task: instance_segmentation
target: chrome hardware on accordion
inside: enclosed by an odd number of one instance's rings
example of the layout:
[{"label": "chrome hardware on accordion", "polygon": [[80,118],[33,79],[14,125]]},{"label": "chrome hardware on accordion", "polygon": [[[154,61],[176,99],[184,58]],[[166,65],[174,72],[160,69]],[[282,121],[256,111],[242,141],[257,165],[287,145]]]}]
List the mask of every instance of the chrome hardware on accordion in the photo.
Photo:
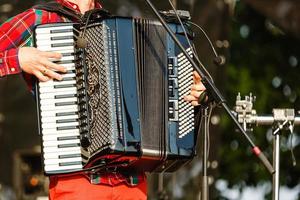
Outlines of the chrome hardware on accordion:
[{"label": "chrome hardware on accordion", "polygon": [[[100,164],[105,167],[113,166],[147,172],[172,172],[191,160],[195,154],[194,108],[188,103],[184,101],[183,97],[189,94],[193,79],[193,69],[188,61],[159,22],[153,20],[118,17],[113,17],[93,22],[83,28],[75,23],[61,23],[38,25],[35,30],[34,43],[39,50],[58,52],[62,54],[61,60],[53,61],[67,68],[67,73],[63,75],[63,81],[51,80],[47,82],[39,82],[36,87],[38,110],[39,127],[42,140],[42,149],[44,170],[47,175],[77,172]],[[181,26],[175,23],[168,24],[192,57],[191,49]],[[75,45],[78,38],[84,38],[86,43],[85,47]]]}]

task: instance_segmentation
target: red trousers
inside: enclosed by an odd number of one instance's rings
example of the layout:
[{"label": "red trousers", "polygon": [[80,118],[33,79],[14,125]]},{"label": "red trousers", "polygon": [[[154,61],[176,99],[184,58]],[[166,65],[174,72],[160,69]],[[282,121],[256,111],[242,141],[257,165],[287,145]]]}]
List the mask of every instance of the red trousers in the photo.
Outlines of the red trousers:
[{"label": "red trousers", "polygon": [[50,177],[49,199],[52,200],[147,200],[147,186],[146,181],[141,182],[136,186],[130,186],[123,182],[113,186],[102,184],[95,185],[90,183],[90,182],[85,176],[81,175],[73,175],[75,176],[63,177]]}]

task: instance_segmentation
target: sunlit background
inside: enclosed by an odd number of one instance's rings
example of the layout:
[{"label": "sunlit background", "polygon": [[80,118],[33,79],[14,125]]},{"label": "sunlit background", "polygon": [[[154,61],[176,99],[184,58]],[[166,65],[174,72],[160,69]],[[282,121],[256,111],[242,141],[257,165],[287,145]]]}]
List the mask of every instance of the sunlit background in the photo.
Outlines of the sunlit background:
[{"label": "sunlit background", "polygon": [[[213,53],[202,33],[196,29],[195,43],[199,57],[214,78],[217,86],[226,99],[230,107],[234,108],[237,92],[247,96],[251,91],[256,97],[255,108],[258,114],[271,114],[273,108],[294,108],[297,114],[300,108],[300,47],[299,43],[300,35],[300,2],[293,0],[172,0],[177,9],[190,11],[192,17],[192,21],[203,27],[207,32],[218,52],[226,57],[226,65],[217,67],[213,63]],[[40,145],[37,127],[36,104],[27,90],[21,76],[17,75],[0,79],[0,200],[33,199],[47,195],[47,182],[42,173],[40,165]],[[272,177],[257,159],[252,155],[250,146],[240,133],[236,131],[231,121],[221,108],[216,108],[211,119],[210,140],[209,175],[210,199],[251,200],[271,199]],[[199,138],[198,155],[190,164],[173,174],[164,174],[163,187],[159,187],[157,175],[149,175],[149,199],[171,199],[190,200],[199,199],[201,184],[202,163]],[[295,127],[293,135],[286,131],[281,134],[281,171],[280,178],[281,182],[280,199],[285,200],[300,200],[300,149],[299,128]],[[146,3],[142,0],[137,1],[123,0],[102,0],[103,6],[113,14],[124,16],[138,16],[154,18]],[[0,18],[1,22],[23,11],[38,2],[33,0],[0,0]],[[253,131],[250,135],[266,154],[268,158],[272,161],[272,126],[253,127]],[[167,10],[171,8],[167,0],[153,0],[154,4],[161,10]],[[293,166],[292,151],[298,164]]]}]

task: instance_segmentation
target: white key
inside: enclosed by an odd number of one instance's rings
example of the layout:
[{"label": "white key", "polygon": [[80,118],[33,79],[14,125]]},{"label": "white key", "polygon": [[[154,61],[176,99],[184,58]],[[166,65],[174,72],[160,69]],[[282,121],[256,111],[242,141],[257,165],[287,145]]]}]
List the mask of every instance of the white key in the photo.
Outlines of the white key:
[{"label": "white key", "polygon": [[44,147],[43,150],[44,154],[51,153],[63,152],[67,152],[74,151],[74,152],[81,151],[81,147],[77,146],[79,147],[70,147],[66,148],[50,147]]},{"label": "white key", "polygon": [[53,62],[56,61],[74,61],[75,59],[75,57],[73,56],[63,56],[59,59],[50,59],[52,58],[48,59]]},{"label": "white key", "polygon": [[75,60],[75,56],[62,56],[60,60],[58,61],[74,61]]},{"label": "white key", "polygon": [[71,102],[77,102],[77,98],[75,97],[71,97],[69,98],[52,99],[42,99],[40,100],[40,104],[44,106],[50,105],[54,105],[56,103]]},{"label": "white key", "polygon": [[65,74],[61,74],[62,77],[65,78],[69,78],[76,77],[76,74],[74,73],[69,73]]},{"label": "white key", "polygon": [[70,69],[74,67],[75,70],[75,63],[70,63],[66,64],[63,64],[61,65],[68,69],[69,67]]},{"label": "white key", "polygon": [[63,53],[61,54],[65,53],[69,54],[70,53],[75,53],[75,50],[74,52],[75,49],[70,49],[68,50],[62,50],[57,52],[59,53]]},{"label": "white key", "polygon": [[44,129],[43,132],[43,136],[49,135],[49,136],[53,135],[64,134],[69,133],[73,133],[74,135],[78,135],[80,134],[79,129],[65,130],[58,130],[55,128],[51,129]]},{"label": "white key", "polygon": [[68,140],[52,141],[44,141],[43,144],[44,148],[47,147],[55,147],[59,145],[75,144],[79,143],[80,145],[80,139],[75,139],[73,140]]},{"label": "white key", "polygon": [[79,126],[79,122],[72,122],[70,123],[60,123],[62,124],[50,123],[42,124],[42,129],[48,129],[62,127],[75,126]]},{"label": "white key", "polygon": [[52,93],[63,92],[74,91],[72,92],[77,93],[77,89],[76,87],[62,88],[56,88],[56,89],[48,87],[44,87],[46,88],[39,88],[39,92],[42,93]]},{"label": "white key", "polygon": [[44,168],[45,172],[48,173],[57,171],[62,170],[79,170],[83,168],[83,166],[81,165],[75,165],[67,166],[51,165],[46,165]]},{"label": "white key", "polygon": [[41,108],[40,106],[41,111],[51,111],[55,110],[57,111],[64,112],[65,108],[66,109],[72,108],[70,107],[73,106],[74,110],[77,111],[78,111],[78,106],[76,104],[72,105],[60,106],[50,105],[45,105],[45,106],[41,104]]},{"label": "white key", "polygon": [[41,119],[42,123],[56,122],[58,120],[64,120],[73,119],[77,119],[80,117],[77,115],[70,115],[66,116],[62,116],[50,117],[46,117],[42,116]]},{"label": "white key", "polygon": [[40,100],[47,99],[53,99],[54,101],[55,97],[55,96],[66,95],[76,95],[77,93],[73,91],[65,91],[61,92],[49,93],[44,93],[40,94]]},{"label": "white key", "polygon": [[68,39],[64,40],[38,40],[36,41],[36,45],[41,48],[43,46],[48,47],[52,47],[53,44],[63,44],[74,43],[74,39]]},{"label": "white key", "polygon": [[[48,100],[46,99],[54,101],[57,99],[62,99],[62,97],[65,98],[72,98],[70,97],[78,94],[71,92],[64,92],[62,93],[51,93],[41,94],[40,96],[40,100]],[[58,98],[59,97],[61,98]]]},{"label": "white key", "polygon": [[35,30],[36,34],[36,35],[43,34],[49,34],[47,35],[51,34],[49,35],[53,34],[51,32],[51,30],[66,30],[70,29],[70,31],[67,31],[63,33],[73,32],[74,27],[73,26],[73,25],[68,26],[70,25],[67,26],[63,26],[51,27],[39,27]]},{"label": "white key", "polygon": [[42,46],[37,46],[38,49],[42,51],[46,51],[55,52],[65,51],[69,50],[75,52],[74,46],[58,47]]},{"label": "white key", "polygon": [[48,135],[43,135],[42,138],[43,141],[56,141],[59,139],[57,138],[66,137],[78,137],[80,136],[78,132],[78,134],[75,133],[75,134],[72,132],[68,133],[61,134],[63,133]]},{"label": "white key", "polygon": [[66,151],[68,152],[64,152],[48,153],[43,155],[44,159],[44,160],[49,159],[57,159],[61,156],[69,156],[67,155],[71,156],[76,155],[76,154],[81,155],[81,151]]},{"label": "white key", "polygon": [[50,165],[62,163],[69,162],[82,162],[82,158],[80,157],[74,157],[76,158],[72,158],[56,159],[48,159],[44,160],[44,164],[46,165]]},{"label": "white key", "polygon": [[67,32],[63,33],[51,33],[50,35],[48,34],[37,34],[36,37],[35,37],[37,41],[44,40],[49,40],[50,42],[50,38],[55,37],[59,37],[70,36],[74,36],[74,33],[72,32]]},{"label": "white key", "polygon": [[73,108],[69,109],[60,110],[52,111],[45,111],[41,112],[41,117],[53,117],[57,116],[57,114],[61,113],[65,113],[78,112],[78,107],[74,108],[76,109],[71,109]]},{"label": "white key", "polygon": [[57,81],[49,80],[51,81],[44,82],[40,82],[39,85],[40,88],[47,87],[53,87],[59,85],[65,85],[72,84],[76,84],[76,80],[61,81]]}]

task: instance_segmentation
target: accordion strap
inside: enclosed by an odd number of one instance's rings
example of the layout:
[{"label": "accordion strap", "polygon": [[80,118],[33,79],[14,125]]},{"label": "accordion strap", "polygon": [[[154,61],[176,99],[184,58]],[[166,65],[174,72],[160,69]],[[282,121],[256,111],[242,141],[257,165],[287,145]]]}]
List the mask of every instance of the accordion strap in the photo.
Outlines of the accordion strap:
[{"label": "accordion strap", "polygon": [[45,10],[50,12],[54,12],[65,17],[69,19],[75,19],[81,22],[81,14],[77,13],[76,11],[72,9],[62,5],[54,1],[50,1],[52,2],[47,2],[36,5],[33,7],[34,9]]},{"label": "accordion strap", "polygon": [[50,12],[54,12],[67,18],[68,19],[75,19],[79,22],[81,23],[85,23],[87,18],[90,18],[86,16],[88,15],[91,15],[95,18],[107,17],[111,17],[111,14],[107,11],[105,9],[99,8],[88,11],[83,15],[77,12],[71,8],[69,8],[60,4],[55,1],[50,1],[52,2],[46,2],[36,5],[33,7],[34,9],[45,10]]}]

